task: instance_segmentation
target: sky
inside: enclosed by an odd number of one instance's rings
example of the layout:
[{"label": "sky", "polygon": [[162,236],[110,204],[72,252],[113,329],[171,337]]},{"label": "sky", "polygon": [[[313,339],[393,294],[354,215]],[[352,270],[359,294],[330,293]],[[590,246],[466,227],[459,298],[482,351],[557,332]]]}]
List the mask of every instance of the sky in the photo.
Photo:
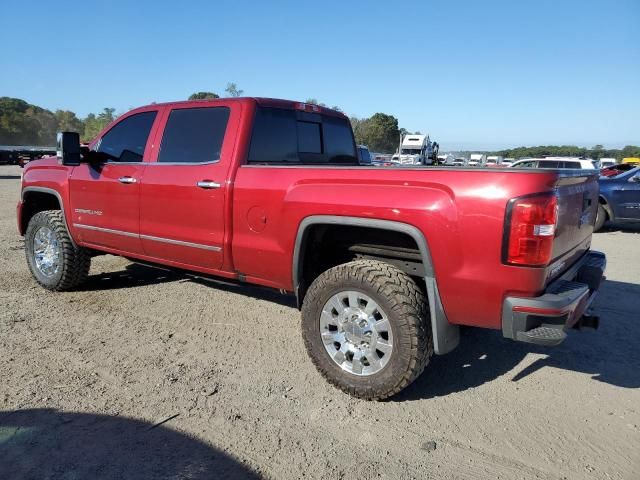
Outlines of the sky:
[{"label": "sky", "polygon": [[351,1],[184,1],[86,2],[5,0],[0,10],[0,96],[16,97],[46,108],[72,110],[81,116],[113,106],[120,113],[144,104],[184,99],[195,91],[212,91],[222,95],[228,82],[235,82],[245,95],[304,100],[312,97],[330,106],[338,106],[347,114],[365,118],[379,111],[398,117],[400,127],[429,134],[445,149],[494,149],[526,145],[571,144],[585,146],[600,144],[613,148],[640,143],[640,0],[432,1],[403,2]]}]

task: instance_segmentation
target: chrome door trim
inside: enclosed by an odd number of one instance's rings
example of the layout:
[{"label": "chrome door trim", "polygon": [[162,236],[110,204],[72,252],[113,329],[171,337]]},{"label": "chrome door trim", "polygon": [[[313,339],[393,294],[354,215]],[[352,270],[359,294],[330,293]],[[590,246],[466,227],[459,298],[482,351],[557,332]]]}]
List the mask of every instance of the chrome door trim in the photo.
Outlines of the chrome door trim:
[{"label": "chrome door trim", "polygon": [[141,234],[139,238],[143,239],[165,243],[183,246],[202,249],[207,250],[219,252],[221,249],[220,247],[200,244],[189,242],[171,239],[164,238]]},{"label": "chrome door trim", "polygon": [[108,233],[124,236],[137,238],[140,236],[134,233],[106,228],[88,225],[82,224],[78,224],[74,223],[74,227],[78,228],[83,229]]},{"label": "chrome door trim", "polygon": [[84,229],[119,235],[136,238],[154,241],[176,245],[202,249],[212,251],[218,252],[222,250],[221,247],[201,244],[166,238],[142,234],[111,229],[83,224],[77,224],[73,223],[74,227]]}]

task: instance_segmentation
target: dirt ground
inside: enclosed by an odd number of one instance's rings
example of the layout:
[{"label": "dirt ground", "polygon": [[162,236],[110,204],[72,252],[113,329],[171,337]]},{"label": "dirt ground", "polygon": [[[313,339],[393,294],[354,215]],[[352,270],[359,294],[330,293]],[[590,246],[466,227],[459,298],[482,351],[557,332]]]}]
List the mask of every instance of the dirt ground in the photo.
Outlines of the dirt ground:
[{"label": "dirt ground", "polygon": [[640,479],[640,228],[611,228],[594,236],[593,247],[608,254],[608,272],[596,308],[602,319],[600,329],[572,333],[564,344],[551,350],[507,341],[496,331],[465,329],[459,348],[448,355],[434,358],[424,373],[409,389],[389,401],[376,403],[354,400],[325,383],[307,358],[299,332],[299,314],[291,300],[271,291],[225,283],[213,283],[136,265],[111,255],[94,258],[88,284],[78,292],[50,293],[37,286],[26,268],[22,239],[15,230],[15,208],[20,186],[20,168],[0,166],[0,479],[187,478],[292,478],[563,479]]}]

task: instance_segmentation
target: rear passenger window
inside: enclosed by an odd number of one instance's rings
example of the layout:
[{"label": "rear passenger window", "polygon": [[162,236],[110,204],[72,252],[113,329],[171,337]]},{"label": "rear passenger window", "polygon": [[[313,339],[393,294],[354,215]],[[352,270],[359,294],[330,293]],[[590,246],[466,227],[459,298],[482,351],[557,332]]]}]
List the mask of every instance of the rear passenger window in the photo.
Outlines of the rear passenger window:
[{"label": "rear passenger window", "polygon": [[549,169],[554,168],[552,169],[558,168],[562,168],[562,162],[554,161],[543,161],[539,162],[539,168],[545,168]]},{"label": "rear passenger window", "polygon": [[581,166],[580,162],[576,162],[566,161],[564,163],[564,168],[576,169],[580,169],[581,167]]},{"label": "rear passenger window", "polygon": [[143,156],[148,137],[157,113],[156,111],[151,111],[132,115],[120,121],[113,127],[102,137],[98,146],[97,151],[103,154],[105,160],[117,162],[142,162]]},{"label": "rear passenger window", "polygon": [[171,111],[163,136],[158,158],[158,162],[165,163],[203,163],[219,161],[223,142],[230,112],[228,107],[205,107],[201,108],[177,109]]},{"label": "rear passenger window", "polygon": [[358,164],[354,140],[349,122],[344,118],[286,109],[257,107],[248,159],[249,163],[276,164],[320,164],[337,163]]},{"label": "rear passenger window", "polygon": [[285,163],[298,161],[298,142],[295,112],[291,110],[268,108],[257,108],[255,117],[249,156],[249,162],[270,163]]}]

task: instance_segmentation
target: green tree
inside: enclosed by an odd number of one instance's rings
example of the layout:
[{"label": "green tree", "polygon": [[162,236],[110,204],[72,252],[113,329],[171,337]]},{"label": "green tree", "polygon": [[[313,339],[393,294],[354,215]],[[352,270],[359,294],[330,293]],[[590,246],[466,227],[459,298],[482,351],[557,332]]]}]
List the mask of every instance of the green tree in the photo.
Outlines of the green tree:
[{"label": "green tree", "polygon": [[366,125],[367,119],[360,119],[356,117],[351,117],[350,120],[355,139],[356,144],[366,144]]},{"label": "green tree", "polygon": [[315,105],[326,107],[326,104],[319,102],[317,99],[313,98],[309,98],[303,103]]},{"label": "green tree", "polygon": [[0,97],[0,145],[43,145],[50,146],[55,144],[56,124],[56,118],[52,112],[17,98]]},{"label": "green tree", "polygon": [[213,99],[221,98],[216,93],[210,92],[197,92],[192,94],[188,97],[188,100]]},{"label": "green tree", "polygon": [[228,96],[233,97],[241,97],[244,92],[244,90],[238,89],[236,83],[231,83],[230,81],[225,89],[225,92],[227,92]]},{"label": "green tree", "polygon": [[83,141],[90,141],[96,137],[107,125],[115,120],[115,108],[104,108],[102,112],[97,115],[90,113],[84,120],[84,131],[81,136]]},{"label": "green tree", "polygon": [[382,113],[376,113],[365,122],[364,129],[364,144],[368,145],[369,149],[376,152],[385,152],[389,153],[393,152],[398,144],[400,131],[398,127],[398,120],[394,116]]},{"label": "green tree", "polygon": [[66,131],[77,132],[82,134],[84,131],[84,125],[82,121],[78,118],[74,112],[67,110],[56,110],[54,114],[56,119],[57,131]]}]

